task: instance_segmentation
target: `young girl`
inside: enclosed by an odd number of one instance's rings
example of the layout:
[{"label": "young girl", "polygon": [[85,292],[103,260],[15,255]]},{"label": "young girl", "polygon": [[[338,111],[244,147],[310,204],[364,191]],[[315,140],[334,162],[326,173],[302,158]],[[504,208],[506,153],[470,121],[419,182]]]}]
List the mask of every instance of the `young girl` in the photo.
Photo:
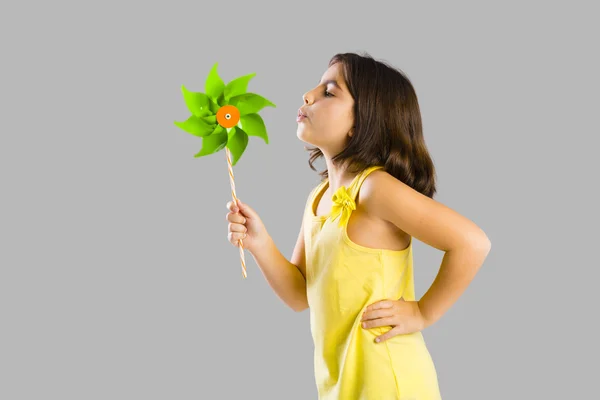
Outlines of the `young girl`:
[{"label": "young girl", "polygon": [[[367,55],[346,53],[334,55],[318,85],[303,96],[304,102],[298,113],[298,138],[313,146],[309,164],[314,171],[313,160],[324,156],[327,169],[321,173],[323,179],[308,196],[297,242],[290,262],[281,254],[255,210],[238,200],[237,204],[228,203],[229,241],[237,247],[241,238],[276,294],[296,312],[309,308],[312,337],[314,341],[314,368],[319,400],[428,400],[441,399],[436,370],[420,331],[436,322],[462,294],[487,256],[491,245],[485,233],[471,221],[433,199],[435,188],[435,170],[424,141],[419,106],[413,86],[401,72]],[[414,292],[412,237],[445,252],[438,275],[427,292],[417,301]]]}]

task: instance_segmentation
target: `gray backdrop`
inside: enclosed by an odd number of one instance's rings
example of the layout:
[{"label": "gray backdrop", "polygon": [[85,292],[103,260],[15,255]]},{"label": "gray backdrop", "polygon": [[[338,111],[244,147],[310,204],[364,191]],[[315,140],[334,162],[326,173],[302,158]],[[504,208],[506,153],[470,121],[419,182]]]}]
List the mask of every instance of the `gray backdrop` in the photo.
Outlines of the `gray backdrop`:
[{"label": "gray backdrop", "polygon": [[[567,5],[527,2],[413,4],[409,2],[242,2],[39,2],[5,2],[0,6],[1,102],[0,398],[4,400],[39,399],[315,399],[309,312],[294,313],[273,293],[248,252],[248,279],[242,277],[238,250],[227,241],[226,203],[231,197],[225,152],[194,159],[202,141],[172,124],[189,116],[179,87],[202,92],[209,69],[216,61],[224,81],[256,71],[248,87],[278,105],[262,111],[271,140],[268,145],[254,136],[234,171],[238,196],[258,211],[283,254],[291,257],[307,195],[319,179],[308,167],[305,144],[296,137],[296,114],[304,93],[319,81],[333,53],[362,50],[405,71],[416,88],[422,110],[424,133],[440,179],[437,199],[481,225],[493,243],[490,255],[467,291],[443,318],[423,332],[437,369],[444,400],[595,398],[598,353],[594,290],[598,273],[597,149],[598,121],[598,23],[591,2],[571,2]],[[444,254],[415,240],[416,287],[419,298],[433,281]]]}]

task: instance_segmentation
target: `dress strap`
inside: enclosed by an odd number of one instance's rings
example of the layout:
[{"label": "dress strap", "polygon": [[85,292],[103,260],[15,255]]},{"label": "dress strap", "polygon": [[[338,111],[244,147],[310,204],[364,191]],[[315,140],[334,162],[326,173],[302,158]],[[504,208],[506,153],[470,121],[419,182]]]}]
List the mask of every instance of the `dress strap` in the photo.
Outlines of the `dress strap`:
[{"label": "dress strap", "polygon": [[334,193],[332,199],[333,203],[330,218],[334,219],[339,216],[339,226],[344,226],[348,221],[352,212],[356,209],[356,199],[358,191],[364,180],[372,171],[383,168],[383,166],[372,166],[367,168],[357,175],[348,187],[342,186]]},{"label": "dress strap", "polygon": [[372,172],[378,169],[385,168],[382,166],[378,165],[369,167],[364,170],[355,178],[351,184],[348,189],[350,197],[355,201],[357,197],[359,190],[367,176]]},{"label": "dress strap", "polygon": [[311,191],[308,197],[306,205],[306,210],[305,210],[309,215],[314,216],[315,208],[314,210],[316,198],[318,197],[323,190],[324,186],[327,184],[327,180],[323,180],[317,184]]}]

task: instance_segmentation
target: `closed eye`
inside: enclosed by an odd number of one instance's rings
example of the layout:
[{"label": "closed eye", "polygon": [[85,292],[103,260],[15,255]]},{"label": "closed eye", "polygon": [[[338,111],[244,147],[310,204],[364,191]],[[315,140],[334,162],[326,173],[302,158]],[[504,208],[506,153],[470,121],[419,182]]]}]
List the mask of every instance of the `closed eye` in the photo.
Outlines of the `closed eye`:
[{"label": "closed eye", "polygon": [[326,97],[332,97],[333,95],[332,93],[327,91],[326,89],[324,92]]}]

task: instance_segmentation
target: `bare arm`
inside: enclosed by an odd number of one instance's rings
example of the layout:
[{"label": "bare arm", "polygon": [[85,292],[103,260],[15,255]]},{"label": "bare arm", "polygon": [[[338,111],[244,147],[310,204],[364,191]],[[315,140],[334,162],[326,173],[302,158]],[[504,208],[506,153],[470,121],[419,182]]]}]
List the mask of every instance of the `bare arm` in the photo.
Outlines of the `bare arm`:
[{"label": "bare arm", "polygon": [[306,287],[305,245],[304,240],[304,222],[302,221],[296,244],[290,261],[287,260],[278,249],[270,235],[266,234],[266,240],[250,252],[261,270],[266,280],[274,291],[289,307],[298,312],[305,310],[308,306]]},{"label": "bare arm", "polygon": [[293,251],[291,260],[292,264],[296,266],[301,273],[304,280],[302,290],[302,298],[301,307],[297,308],[296,311],[302,311],[309,307],[307,296],[306,279],[306,262],[305,253],[304,230],[304,221],[302,221],[300,230],[295,247]]},{"label": "bare arm", "polygon": [[383,171],[375,171],[364,182],[361,197],[370,213],[391,222],[408,234],[435,248],[446,252],[445,253],[439,272],[431,286],[419,301],[419,307],[429,326],[439,319],[457,300],[469,284],[484,261],[491,248],[491,243],[484,232],[470,220],[442,204],[422,194]]},{"label": "bare arm", "polygon": [[[301,311],[307,308],[306,283],[304,276],[299,267],[285,258],[279,250],[269,235],[266,242],[251,253],[256,262],[270,286],[282,301],[295,311]],[[298,245],[294,251],[294,256],[293,260],[297,259]],[[302,241],[303,248],[303,239],[298,239]]]}]

